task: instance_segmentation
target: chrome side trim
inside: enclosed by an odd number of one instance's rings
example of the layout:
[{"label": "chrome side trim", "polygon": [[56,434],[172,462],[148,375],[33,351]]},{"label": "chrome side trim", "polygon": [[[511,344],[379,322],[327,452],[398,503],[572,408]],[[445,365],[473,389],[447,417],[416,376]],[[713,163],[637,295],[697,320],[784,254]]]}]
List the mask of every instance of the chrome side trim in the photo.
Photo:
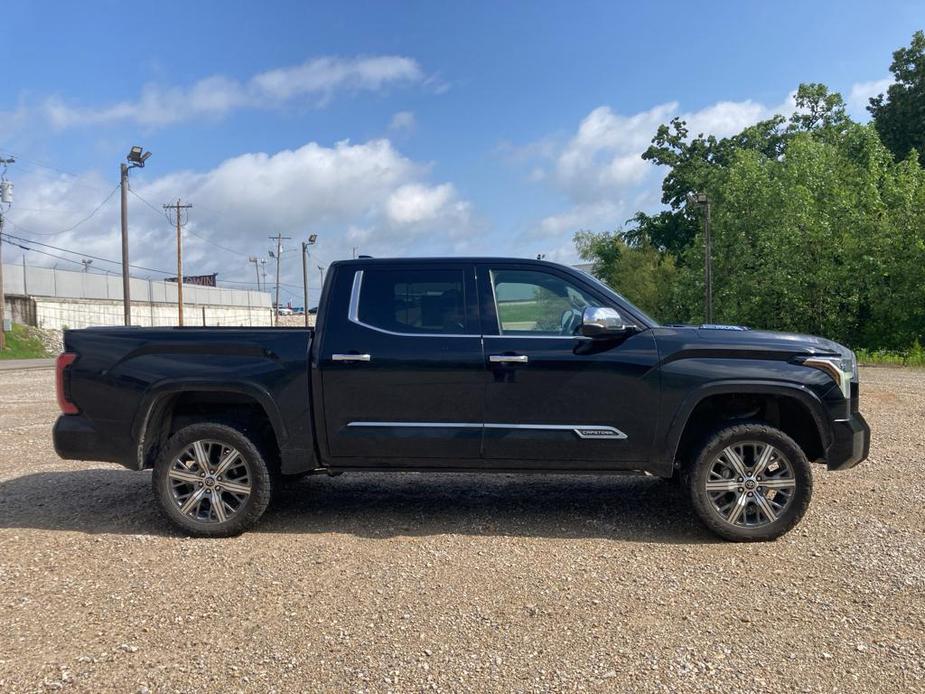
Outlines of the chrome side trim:
[{"label": "chrome side trim", "polygon": [[354,276],[348,310],[348,319],[352,322],[360,324],[358,316],[358,309],[364,271],[359,269]]},{"label": "chrome side trim", "polygon": [[586,336],[578,335],[571,336],[551,335],[527,335],[506,334],[502,335],[483,335],[484,338],[497,339],[534,339],[557,340],[575,340],[588,341],[592,339]]},{"label": "chrome side trim", "polygon": [[580,439],[598,439],[621,440],[628,438],[626,434],[615,427],[602,425],[552,424],[522,424],[500,423],[484,423],[434,422],[381,422],[360,421],[347,423],[347,427],[414,428],[471,428],[506,429],[558,431],[573,431]]},{"label": "chrome side trim", "polygon": [[336,353],[331,355],[332,361],[349,362],[371,362],[371,354],[338,354]]},{"label": "chrome side trim", "polygon": [[528,363],[529,359],[528,355],[489,355],[489,363],[521,363],[523,364]]},{"label": "chrome side trim", "polygon": [[408,428],[482,428],[482,423],[452,423],[430,422],[381,422],[359,421],[357,422],[351,422],[346,425],[349,427],[385,427]]},{"label": "chrome side trim", "polygon": [[358,316],[359,303],[362,287],[364,270],[355,271],[348,308],[348,320],[355,324],[380,333],[396,336],[407,337],[444,338],[480,338],[481,336],[477,334],[422,333],[409,333],[392,331],[368,324],[361,321]]}]

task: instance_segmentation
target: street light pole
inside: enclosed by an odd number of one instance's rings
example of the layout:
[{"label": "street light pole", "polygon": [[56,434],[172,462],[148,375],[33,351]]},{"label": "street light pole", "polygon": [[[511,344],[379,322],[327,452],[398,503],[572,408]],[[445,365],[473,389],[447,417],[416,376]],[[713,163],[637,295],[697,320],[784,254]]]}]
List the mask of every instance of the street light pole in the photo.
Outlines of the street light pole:
[{"label": "street light pole", "polygon": [[713,305],[712,278],[712,247],[711,224],[711,202],[707,197],[704,206],[705,211],[704,222],[706,251],[705,252],[705,301],[707,321],[710,325],[714,322]]},{"label": "street light pole", "polygon": [[123,299],[124,307],[124,324],[127,326],[131,324],[131,308],[130,289],[128,235],[127,199],[128,191],[128,172],[130,168],[143,168],[147,159],[151,156],[151,151],[145,151],[139,146],[132,146],[126,158],[131,166],[122,161],[120,165],[121,209],[121,234],[122,256]]},{"label": "street light pole", "polygon": [[128,188],[128,165],[123,162],[120,166],[121,204],[121,241],[124,321],[125,326],[131,325],[131,309],[129,263],[128,234],[127,200]]},{"label": "street light pole", "polygon": [[250,256],[248,261],[255,265],[255,271],[257,279],[257,289],[258,293],[261,289],[260,282],[260,272],[258,262],[258,258],[255,256]]},{"label": "street light pole", "polygon": [[704,245],[704,307],[705,321],[708,325],[713,323],[712,263],[711,209],[711,202],[707,193],[698,193],[688,196],[688,200],[703,208]]},{"label": "street light pole", "polygon": [[302,242],[303,285],[303,290],[304,294],[303,298],[304,318],[305,326],[309,328],[309,291],[308,268],[310,261],[310,247],[316,243],[317,239],[317,234],[311,234],[307,242]]},{"label": "street light pole", "polygon": [[279,312],[280,308],[279,303],[280,273],[280,265],[282,250],[282,240],[288,240],[292,237],[283,237],[280,233],[275,236],[268,237],[272,240],[276,240],[276,279],[275,296],[274,319],[274,325],[278,327],[279,323]]}]

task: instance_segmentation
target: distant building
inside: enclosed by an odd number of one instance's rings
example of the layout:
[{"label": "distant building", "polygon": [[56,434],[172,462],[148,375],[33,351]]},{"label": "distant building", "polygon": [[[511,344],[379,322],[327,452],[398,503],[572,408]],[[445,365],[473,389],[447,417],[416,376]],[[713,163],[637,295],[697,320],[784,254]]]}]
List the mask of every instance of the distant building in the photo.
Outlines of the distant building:
[{"label": "distant building", "polygon": [[[203,286],[216,287],[216,281],[217,273],[213,273],[208,275],[184,276],[183,279],[183,283],[186,284]],[[177,282],[177,276],[164,279],[167,282]]]}]

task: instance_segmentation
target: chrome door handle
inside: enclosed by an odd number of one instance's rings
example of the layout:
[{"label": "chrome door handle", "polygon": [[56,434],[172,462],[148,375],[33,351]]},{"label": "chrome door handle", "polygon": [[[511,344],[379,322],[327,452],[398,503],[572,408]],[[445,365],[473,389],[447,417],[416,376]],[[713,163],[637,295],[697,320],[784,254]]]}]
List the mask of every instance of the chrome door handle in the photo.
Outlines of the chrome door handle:
[{"label": "chrome door handle", "polygon": [[488,360],[492,363],[516,363],[523,364],[528,363],[529,360],[527,355],[490,355]]},{"label": "chrome door handle", "polygon": [[371,354],[332,354],[331,357],[332,361],[349,362],[367,362],[371,361]]}]

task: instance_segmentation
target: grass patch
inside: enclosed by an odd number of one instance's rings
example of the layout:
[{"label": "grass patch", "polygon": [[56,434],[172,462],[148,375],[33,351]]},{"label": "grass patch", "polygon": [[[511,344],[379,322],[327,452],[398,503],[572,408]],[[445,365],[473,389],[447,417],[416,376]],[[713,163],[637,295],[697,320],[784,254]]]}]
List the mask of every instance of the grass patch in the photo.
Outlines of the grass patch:
[{"label": "grass patch", "polygon": [[4,334],[5,340],[4,348],[0,353],[0,360],[16,359],[45,358],[49,356],[39,338],[28,330],[25,325],[13,324],[12,331]]},{"label": "grass patch", "polygon": [[919,367],[925,367],[925,349],[917,340],[910,350],[901,351],[857,349],[856,354],[859,364],[864,365],[885,365]]}]

